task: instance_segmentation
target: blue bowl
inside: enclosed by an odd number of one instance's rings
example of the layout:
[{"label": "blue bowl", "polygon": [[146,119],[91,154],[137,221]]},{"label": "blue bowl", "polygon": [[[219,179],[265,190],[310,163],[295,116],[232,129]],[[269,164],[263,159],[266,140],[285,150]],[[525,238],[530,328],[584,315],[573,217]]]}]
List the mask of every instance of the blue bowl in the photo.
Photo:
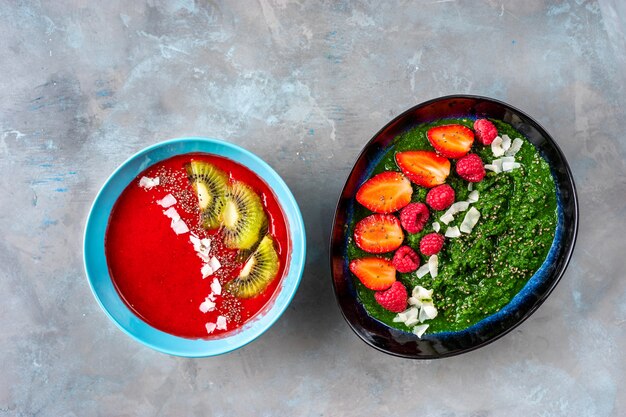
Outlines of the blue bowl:
[{"label": "blue bowl", "polygon": [[[169,140],[149,147],[139,152],[127,160],[109,177],[96,197],[87,220],[84,238],[84,261],[86,273],[91,289],[97,301],[108,316],[119,328],[136,340],[154,349],[168,354],[187,357],[204,357],[218,355],[240,348],[263,334],[283,313],[291,301],[300,283],[305,261],[306,243],[304,224],[298,205],[285,182],[268,164],[250,152],[233,144],[214,139],[192,137]],[[288,267],[273,299],[273,304],[239,329],[219,337],[205,340],[178,337],[161,331],[149,325],[134,314],[124,303],[115,289],[110,276],[105,254],[105,235],[112,208],[122,192],[140,173],[153,164],[176,155],[200,152],[218,155],[242,164],[254,172],[268,184],[275,194],[286,218],[292,250]]]}]

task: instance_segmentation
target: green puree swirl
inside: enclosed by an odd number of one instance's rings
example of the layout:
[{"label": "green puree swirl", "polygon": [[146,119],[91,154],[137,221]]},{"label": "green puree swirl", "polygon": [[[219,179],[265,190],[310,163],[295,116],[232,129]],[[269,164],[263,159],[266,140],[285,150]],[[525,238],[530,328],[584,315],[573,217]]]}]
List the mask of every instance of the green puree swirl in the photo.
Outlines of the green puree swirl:
[{"label": "green puree swirl", "polygon": [[[474,184],[474,189],[479,191],[479,201],[472,204],[482,215],[471,234],[454,239],[447,238],[439,257],[439,273],[434,280],[429,274],[419,279],[415,273],[397,274],[398,279],[406,285],[409,293],[416,284],[434,290],[433,299],[439,315],[434,319],[425,322],[429,324],[428,333],[462,330],[500,310],[516,295],[542,264],[548,253],[554,237],[557,219],[557,207],[555,185],[548,165],[532,144],[509,124],[493,119],[500,136],[506,134],[512,139],[521,138],[525,141],[515,157],[523,166],[510,172],[496,174],[488,170],[483,182]],[[448,124],[462,124],[472,129],[473,119],[445,119],[417,127],[397,137],[373,171],[372,176],[384,171],[399,171],[395,161],[395,153],[410,150],[433,150],[427,139],[426,132],[433,126]],[[376,303],[373,291],[366,288],[353,276],[360,300],[371,316],[392,327],[407,331],[411,330],[402,323],[393,323],[395,314],[384,309]],[[354,219],[350,225],[347,252],[350,260],[371,255],[359,249],[354,243],[353,232],[355,223],[372,213],[355,201]],[[424,235],[432,232],[432,221],[439,221],[442,235],[447,226],[439,220],[444,211],[431,211],[431,216],[424,230],[417,234],[406,234],[404,243],[418,251],[420,238]],[[456,201],[466,200],[469,193],[466,182],[457,176],[453,165],[447,182],[456,191]],[[494,159],[490,146],[484,146],[476,141],[472,150],[480,156],[486,165]],[[413,184],[414,191],[412,201],[424,202],[428,190]],[[459,213],[448,226],[460,226],[465,213]],[[393,252],[383,256],[391,259]],[[422,264],[428,260],[420,255]]]}]

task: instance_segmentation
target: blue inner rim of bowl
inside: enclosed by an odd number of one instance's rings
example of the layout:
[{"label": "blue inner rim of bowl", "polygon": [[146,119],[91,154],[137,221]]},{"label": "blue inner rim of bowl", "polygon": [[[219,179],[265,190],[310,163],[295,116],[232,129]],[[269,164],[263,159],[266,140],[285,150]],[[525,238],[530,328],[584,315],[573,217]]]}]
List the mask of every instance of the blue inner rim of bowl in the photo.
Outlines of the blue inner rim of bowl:
[{"label": "blue inner rim of bowl", "polygon": [[[268,164],[252,153],[233,144],[215,139],[193,137],[170,140],[156,144],[142,150],[121,164],[106,181],[97,195],[91,208],[85,229],[83,254],[85,269],[91,289],[99,305],[116,325],[135,340],[164,353],[188,357],[202,357],[222,354],[243,346],[263,334],[284,312],[295,294],[300,282],[304,266],[306,247],[305,229],[297,202],[282,179]],[[288,268],[271,301],[271,308],[266,307],[244,326],[218,337],[207,339],[187,339],[163,332],[149,325],[133,313],[122,300],[115,289],[110,277],[104,249],[106,231],[111,211],[122,191],[146,168],[172,156],[196,152],[213,153],[244,165],[265,181],[274,192],[286,218],[292,248]]]},{"label": "blue inner rim of bowl", "polygon": [[[503,307],[497,312],[462,330],[428,333],[422,336],[422,340],[426,340],[431,336],[444,340],[450,338],[456,338],[471,333],[475,333],[479,330],[503,319],[507,316],[514,313],[549,277],[548,267],[554,262],[562,239],[564,218],[562,206],[562,198],[557,186],[555,190],[557,199],[557,222],[554,239],[545,260],[540,267],[519,292]],[[349,260],[347,250],[349,238],[352,232],[352,226],[354,214],[354,198],[351,198],[348,204],[348,212],[346,218],[346,224],[350,225],[344,237],[344,275],[352,277],[349,267]],[[393,144],[380,150],[376,157],[371,159],[367,168],[359,180],[360,185],[372,175],[375,168],[386,154],[392,150]],[[359,306],[367,315],[381,324],[388,327],[393,331],[412,336],[411,332],[391,327],[370,315],[359,300]],[[357,299],[359,298],[351,278],[348,286],[352,295]],[[556,177],[551,166],[551,175],[556,183]],[[541,156],[545,159],[540,150],[538,149]]]}]

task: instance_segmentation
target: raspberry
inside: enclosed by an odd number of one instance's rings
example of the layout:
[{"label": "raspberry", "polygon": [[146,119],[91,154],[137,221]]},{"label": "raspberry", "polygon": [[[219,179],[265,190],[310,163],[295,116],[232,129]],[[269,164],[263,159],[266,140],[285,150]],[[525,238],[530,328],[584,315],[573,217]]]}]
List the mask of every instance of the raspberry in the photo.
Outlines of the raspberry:
[{"label": "raspberry", "polygon": [[455,198],[455,193],[453,188],[450,185],[445,184],[434,187],[428,193],[426,197],[426,202],[432,209],[441,211],[446,209],[451,206],[454,202]]},{"label": "raspberry", "polygon": [[442,248],[444,243],[444,238],[441,234],[435,233],[430,233],[422,237],[419,245],[421,253],[426,256],[436,255]]},{"label": "raspberry", "polygon": [[418,233],[423,229],[429,218],[429,211],[427,206],[422,203],[410,203],[400,211],[400,219],[402,227],[409,233]]},{"label": "raspberry", "polygon": [[498,134],[497,130],[494,124],[490,121],[486,119],[479,119],[475,121],[474,126],[475,134],[479,141],[484,145],[490,145]]},{"label": "raspberry", "polygon": [[420,260],[419,256],[413,249],[408,246],[401,246],[395,253],[392,262],[398,272],[405,273],[413,272],[418,268],[420,264]]},{"label": "raspberry", "polygon": [[485,170],[483,164],[483,162],[479,156],[475,154],[470,154],[463,157],[456,162],[456,171],[459,176],[464,179],[470,182],[480,182],[484,178],[485,174]]},{"label": "raspberry", "polygon": [[379,291],[374,293],[374,296],[379,305],[392,312],[399,313],[405,310],[407,303],[408,295],[405,287],[400,281],[395,281],[390,288],[384,291]]}]

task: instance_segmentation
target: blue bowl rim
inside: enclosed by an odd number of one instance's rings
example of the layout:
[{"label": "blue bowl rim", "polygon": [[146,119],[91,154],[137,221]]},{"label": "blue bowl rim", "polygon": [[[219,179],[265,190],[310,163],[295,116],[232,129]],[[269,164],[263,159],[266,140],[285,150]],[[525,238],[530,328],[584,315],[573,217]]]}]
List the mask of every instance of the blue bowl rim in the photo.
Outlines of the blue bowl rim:
[{"label": "blue bowl rim", "polygon": [[[564,154],[558,144],[542,125],[524,111],[503,101],[484,96],[467,94],[453,94],[430,99],[412,106],[394,117],[374,134],[363,146],[354,161],[338,198],[330,234],[329,243],[330,252],[329,257],[331,273],[331,282],[333,287],[336,303],[344,319],[352,331],[366,344],[379,351],[390,355],[407,359],[427,360],[432,359],[440,359],[466,353],[478,349],[495,341],[509,333],[529,318],[543,303],[554,290],[564,274],[572,257],[577,239],[579,224],[579,203],[575,183],[570,167]],[[335,231],[337,227],[337,211],[342,207],[342,197],[349,180],[353,174],[358,162],[365,154],[374,141],[390,127],[397,122],[413,113],[416,109],[428,106],[438,101],[464,99],[486,101],[506,108],[527,118],[540,131],[562,160],[562,165],[572,191],[572,200],[574,217],[572,226],[572,235],[571,244],[564,255],[565,259],[562,267],[557,271],[548,288],[527,312],[516,322],[505,330],[482,342],[469,347],[454,351],[437,354],[409,355],[393,351],[381,346],[366,338],[346,314],[339,299],[340,295],[335,283],[334,262]]]},{"label": "blue bowl rim", "polygon": [[[129,157],[114,170],[105,181],[100,188],[90,207],[83,234],[83,263],[84,269],[90,289],[99,306],[113,323],[126,334],[140,343],[162,353],[176,356],[194,358],[217,356],[236,350],[254,341],[267,331],[282,315],[291,303],[300,284],[304,270],[306,257],[306,232],[302,215],[297,202],[291,191],[280,175],[265,161],[250,151],[238,145],[220,139],[196,136],[189,136],[169,139],[147,146]],[[166,348],[142,339],[129,330],[112,315],[103,303],[93,284],[89,271],[89,261],[87,257],[87,251],[90,228],[92,224],[95,210],[105,190],[125,166],[136,159],[146,155],[159,148],[184,142],[201,142],[206,144],[223,146],[241,154],[253,160],[265,169],[268,174],[279,184],[287,201],[278,201],[285,211],[285,203],[291,204],[296,224],[288,226],[290,239],[292,240],[292,251],[288,269],[283,277],[283,282],[293,274],[295,280],[290,293],[281,305],[274,304],[265,314],[274,312],[270,320],[263,329],[258,329],[240,343],[221,349],[192,352]],[[145,325],[162,333],[166,336],[184,341],[195,340],[176,336],[158,330],[144,322]],[[263,181],[267,182],[265,175],[253,170]],[[300,251],[296,254],[296,238],[299,242]],[[129,314],[135,315],[124,303],[120,298]],[[295,236],[293,230],[298,230],[302,232]],[[244,333],[255,328],[245,329],[241,328]],[[227,336],[217,340],[226,340],[229,336]],[[167,157],[171,157],[180,154],[174,153]],[[157,163],[168,158],[164,158],[151,164]],[[279,286],[279,291],[283,291],[283,287]],[[271,191],[276,191],[273,186]],[[111,279],[108,270],[107,275]],[[199,152],[212,153],[206,151]]]}]

